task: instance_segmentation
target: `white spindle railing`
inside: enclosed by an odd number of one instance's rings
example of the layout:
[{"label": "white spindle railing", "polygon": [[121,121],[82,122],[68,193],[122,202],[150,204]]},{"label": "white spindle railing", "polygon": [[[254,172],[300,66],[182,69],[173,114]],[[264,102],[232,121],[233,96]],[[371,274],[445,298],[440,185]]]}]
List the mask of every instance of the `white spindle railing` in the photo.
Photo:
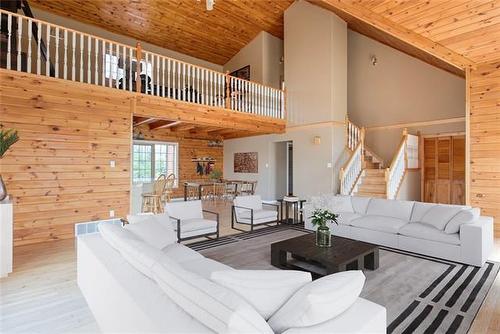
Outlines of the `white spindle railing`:
[{"label": "white spindle railing", "polygon": [[346,120],[346,145],[350,150],[354,150],[357,146],[358,144],[361,139],[361,135],[362,129],[347,119]]},{"label": "white spindle railing", "polygon": [[401,143],[391,163],[390,167],[386,169],[385,180],[386,178],[386,194],[388,199],[395,199],[402,180],[404,176],[407,166],[407,158],[406,149],[407,135],[404,135]]},{"label": "white spindle railing", "polygon": [[362,141],[360,141],[347,162],[340,170],[340,193],[343,195],[350,195],[362,171],[362,165],[363,157],[362,159],[363,150],[363,146]]},{"label": "white spindle railing", "polygon": [[7,50],[2,50],[5,61],[1,66],[10,70],[14,70],[134,92],[139,91],[146,94],[214,107],[230,109],[241,112],[281,119],[285,118],[285,97],[283,91],[245,80],[212,70],[143,50],[139,45],[133,47],[3,10],[0,10],[0,21],[4,22],[1,33],[7,38]]},{"label": "white spindle railing", "polygon": [[[135,54],[135,48],[122,44],[113,42],[94,36],[48,23],[32,18],[0,10],[0,19],[6,21],[8,40],[6,53],[3,55],[6,59],[5,69],[14,70],[63,79],[82,82],[92,84],[118,88],[122,85],[123,75],[129,72],[133,65],[134,60],[131,55]],[[123,54],[118,54],[117,50],[122,50]],[[16,29],[15,36],[10,35]],[[14,67],[12,61],[17,62]]]}]

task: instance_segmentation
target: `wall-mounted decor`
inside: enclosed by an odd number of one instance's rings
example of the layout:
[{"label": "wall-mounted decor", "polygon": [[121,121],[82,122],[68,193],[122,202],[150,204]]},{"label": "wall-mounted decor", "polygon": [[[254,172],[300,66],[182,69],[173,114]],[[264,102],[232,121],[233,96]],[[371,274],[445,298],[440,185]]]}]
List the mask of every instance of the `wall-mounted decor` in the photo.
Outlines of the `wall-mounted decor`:
[{"label": "wall-mounted decor", "polygon": [[250,80],[250,65],[248,65],[230,73],[230,77],[231,76],[247,80]]},{"label": "wall-mounted decor", "polygon": [[192,162],[196,162],[196,174],[200,176],[205,176],[210,174],[214,169],[216,159],[215,159],[211,157],[199,157],[195,158],[192,158]]},{"label": "wall-mounted decor", "polygon": [[234,172],[239,173],[258,173],[258,152],[247,152],[243,153],[234,153]]}]

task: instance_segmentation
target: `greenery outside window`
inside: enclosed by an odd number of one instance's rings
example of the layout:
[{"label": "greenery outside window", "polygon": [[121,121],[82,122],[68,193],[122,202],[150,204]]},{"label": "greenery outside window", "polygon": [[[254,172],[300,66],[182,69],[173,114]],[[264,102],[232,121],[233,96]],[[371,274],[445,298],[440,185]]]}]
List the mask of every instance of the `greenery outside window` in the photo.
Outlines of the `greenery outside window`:
[{"label": "greenery outside window", "polygon": [[176,181],[174,187],[178,186],[177,182],[178,176],[178,144],[169,142],[134,141],[133,146],[133,162],[132,167],[133,183],[152,183],[159,175],[164,174],[167,176],[172,173],[176,176]]}]

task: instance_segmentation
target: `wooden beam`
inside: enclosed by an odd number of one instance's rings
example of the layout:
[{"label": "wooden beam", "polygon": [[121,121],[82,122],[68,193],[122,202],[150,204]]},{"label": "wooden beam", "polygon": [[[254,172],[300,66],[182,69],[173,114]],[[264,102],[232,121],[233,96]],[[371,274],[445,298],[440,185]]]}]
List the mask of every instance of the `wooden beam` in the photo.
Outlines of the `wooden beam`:
[{"label": "wooden beam", "polygon": [[173,121],[159,120],[153,124],[150,124],[149,127],[150,130],[154,130],[171,128],[177,125],[183,123],[180,121]]},{"label": "wooden beam", "polygon": [[236,130],[250,131],[260,133],[281,133],[285,132],[286,121],[281,119],[250,114],[241,112],[233,111],[224,108],[212,107],[160,97],[137,95],[137,104],[135,116],[149,117],[166,120],[174,120],[204,126],[211,126],[223,128],[230,128]]},{"label": "wooden beam", "polygon": [[346,0],[308,0],[312,3],[328,10],[332,11],[342,17],[346,15],[359,20],[379,30],[427,53],[461,70],[475,66],[473,61],[450,49],[398,24],[371,10],[366,8],[359,4]]},{"label": "wooden beam", "polygon": [[133,125],[134,127],[139,126],[143,124],[148,124],[156,121],[156,119],[154,118],[139,117],[135,117],[134,120],[134,122],[137,118],[137,120]]},{"label": "wooden beam", "polygon": [[[176,132],[190,131],[196,128],[197,126],[193,124],[178,124],[178,125],[171,127],[171,131]],[[177,123],[182,123],[180,122],[179,122]]]}]

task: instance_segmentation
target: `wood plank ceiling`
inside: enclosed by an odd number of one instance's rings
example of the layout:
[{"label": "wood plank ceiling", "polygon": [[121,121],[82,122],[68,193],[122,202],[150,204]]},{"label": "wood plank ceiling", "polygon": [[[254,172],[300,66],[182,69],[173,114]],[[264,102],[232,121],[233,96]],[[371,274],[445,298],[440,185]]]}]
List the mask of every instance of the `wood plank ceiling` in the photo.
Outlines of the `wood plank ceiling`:
[{"label": "wood plank ceiling", "polygon": [[283,12],[294,0],[262,1],[216,1],[213,11],[206,11],[205,1],[187,0],[144,0],[140,1],[128,0],[29,0],[29,5],[82,22],[98,26],[114,33],[125,34],[130,37],[218,64],[223,65],[263,30],[275,36],[283,39]]},{"label": "wood plank ceiling", "polygon": [[348,22],[349,28],[445,70],[464,77],[464,65],[470,64],[491,62],[500,57],[500,1],[474,0],[454,0],[450,1],[436,0],[311,0],[310,2],[331,10]]}]

